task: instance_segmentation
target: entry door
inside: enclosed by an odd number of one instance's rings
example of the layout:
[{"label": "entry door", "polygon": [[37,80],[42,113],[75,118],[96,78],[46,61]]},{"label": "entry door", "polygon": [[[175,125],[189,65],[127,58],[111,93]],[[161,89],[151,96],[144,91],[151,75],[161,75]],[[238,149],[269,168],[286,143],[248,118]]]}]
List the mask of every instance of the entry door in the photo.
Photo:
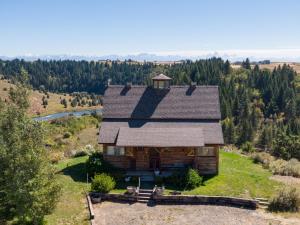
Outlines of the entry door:
[{"label": "entry door", "polygon": [[159,169],[160,169],[160,155],[158,151],[156,149],[152,148],[151,148],[149,152],[149,168],[154,170]]}]

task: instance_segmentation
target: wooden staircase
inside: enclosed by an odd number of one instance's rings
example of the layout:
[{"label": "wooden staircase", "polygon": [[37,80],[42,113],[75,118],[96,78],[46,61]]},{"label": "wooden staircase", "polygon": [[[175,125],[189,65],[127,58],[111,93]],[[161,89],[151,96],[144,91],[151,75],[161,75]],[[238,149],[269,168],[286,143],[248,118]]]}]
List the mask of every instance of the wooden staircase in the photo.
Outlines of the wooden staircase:
[{"label": "wooden staircase", "polygon": [[258,208],[265,209],[267,209],[270,203],[269,204],[268,199],[264,198],[256,198],[256,199],[258,202]]},{"label": "wooden staircase", "polygon": [[141,203],[148,203],[149,201],[150,199],[151,201],[152,195],[152,191],[154,190],[150,189],[140,189],[138,195],[138,199],[137,201]]}]

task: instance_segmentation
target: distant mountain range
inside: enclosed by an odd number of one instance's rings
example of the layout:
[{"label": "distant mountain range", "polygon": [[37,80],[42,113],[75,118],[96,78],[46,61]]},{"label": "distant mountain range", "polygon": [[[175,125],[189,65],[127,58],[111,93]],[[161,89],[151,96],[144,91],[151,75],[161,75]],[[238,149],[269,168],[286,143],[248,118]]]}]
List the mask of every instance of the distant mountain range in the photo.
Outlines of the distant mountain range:
[{"label": "distant mountain range", "polygon": [[78,61],[83,60],[89,61],[110,60],[120,60],[122,61],[130,59],[134,61],[148,61],[152,62],[159,61],[171,61],[190,60],[205,59],[213,57],[220,57],[224,59],[228,59],[232,62],[241,61],[246,59],[244,58],[248,58],[252,61],[266,60],[266,59],[277,62],[300,62],[300,49],[295,49],[293,50],[256,50],[249,50],[215,51],[203,51],[185,52],[176,54],[172,53],[170,54],[166,53],[162,54],[148,53],[143,53],[123,55],[70,55],[66,54],[58,55],[23,55],[11,57],[12,56],[0,56],[0,59],[11,60],[16,58],[23,59],[27,61],[34,61],[39,59],[46,60],[74,60]]}]

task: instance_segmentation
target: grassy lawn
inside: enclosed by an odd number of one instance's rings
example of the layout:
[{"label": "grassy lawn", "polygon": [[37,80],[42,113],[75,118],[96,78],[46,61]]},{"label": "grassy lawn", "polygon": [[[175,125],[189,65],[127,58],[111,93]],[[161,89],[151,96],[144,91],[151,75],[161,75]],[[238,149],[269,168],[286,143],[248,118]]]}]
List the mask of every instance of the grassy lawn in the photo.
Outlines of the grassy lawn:
[{"label": "grassy lawn", "polygon": [[269,171],[262,168],[261,165],[255,164],[247,157],[240,155],[236,153],[232,153],[220,151],[220,162],[219,175],[210,178],[206,178],[203,184],[205,185],[190,191],[185,191],[184,194],[214,195],[228,196],[243,197],[247,198],[260,197],[270,197],[282,184],[276,181],[271,180],[268,178],[272,175]]},{"label": "grassy lawn", "polygon": [[56,208],[54,212],[50,215],[46,217],[47,224],[64,225],[85,225],[89,224],[89,216],[86,201],[85,195],[85,191],[89,190],[90,186],[87,186],[86,181],[86,174],[85,163],[88,157],[84,156],[86,157],[81,157],[69,159],[62,161],[57,164],[58,174],[57,173],[58,179],[62,187],[62,191],[60,199]]}]

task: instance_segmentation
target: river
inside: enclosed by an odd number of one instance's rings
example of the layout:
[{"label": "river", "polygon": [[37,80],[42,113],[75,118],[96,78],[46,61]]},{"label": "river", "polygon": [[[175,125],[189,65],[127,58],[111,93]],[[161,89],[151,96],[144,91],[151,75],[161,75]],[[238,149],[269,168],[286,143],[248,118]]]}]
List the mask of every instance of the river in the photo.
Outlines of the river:
[{"label": "river", "polygon": [[90,115],[94,112],[101,115],[102,113],[102,109],[94,109],[92,110],[85,110],[81,111],[67,112],[56,113],[45,116],[37,117],[33,118],[33,120],[40,121],[47,121],[64,117],[73,115],[71,116],[79,117],[85,115]]}]

